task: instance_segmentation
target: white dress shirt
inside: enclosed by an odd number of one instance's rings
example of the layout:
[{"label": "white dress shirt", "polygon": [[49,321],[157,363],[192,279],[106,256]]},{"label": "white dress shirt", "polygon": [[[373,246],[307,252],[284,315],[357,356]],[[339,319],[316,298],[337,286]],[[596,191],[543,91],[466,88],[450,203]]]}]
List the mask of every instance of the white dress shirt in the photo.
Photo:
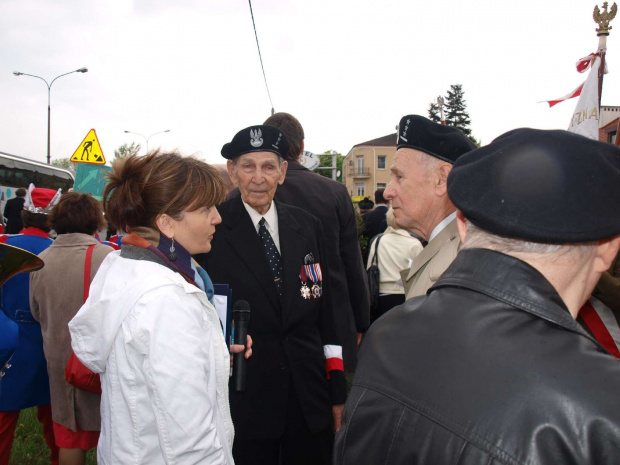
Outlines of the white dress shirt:
[{"label": "white dress shirt", "polygon": [[275,202],[272,201],[270,208],[264,215],[259,214],[257,211],[244,201],[241,201],[249,214],[258,235],[260,218],[265,218],[265,225],[273,240],[279,253],[280,252],[281,254],[279,238],[279,232],[277,212]]},{"label": "white dress shirt", "polygon": [[435,237],[450,223],[456,218],[456,211],[449,215],[436,226],[431,233],[429,238],[428,241],[429,242]]}]

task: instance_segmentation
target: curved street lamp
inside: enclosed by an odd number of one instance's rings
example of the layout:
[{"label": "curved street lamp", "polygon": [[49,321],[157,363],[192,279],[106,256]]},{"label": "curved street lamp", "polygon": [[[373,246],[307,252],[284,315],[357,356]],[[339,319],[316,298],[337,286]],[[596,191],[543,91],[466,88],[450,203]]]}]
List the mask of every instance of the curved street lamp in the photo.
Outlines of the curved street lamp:
[{"label": "curved street lamp", "polygon": [[54,81],[63,76],[77,72],[82,73],[88,72],[88,69],[86,67],[82,67],[82,68],[69,72],[60,75],[56,77],[49,83],[42,77],[21,72],[15,71],[12,73],[16,76],[28,76],[40,79],[44,81],[48,89],[48,113],[47,136],[47,164],[51,164],[50,147],[50,125],[51,109],[50,102],[51,86],[53,85]]},{"label": "curved street lamp", "polygon": [[160,134],[170,132],[169,128],[168,130],[161,131],[154,133],[147,137],[142,134],[135,132],[134,132],[127,130],[123,131],[126,133],[138,135],[144,138],[146,142],[146,151],[148,154],[148,145],[150,138],[158,134]]}]

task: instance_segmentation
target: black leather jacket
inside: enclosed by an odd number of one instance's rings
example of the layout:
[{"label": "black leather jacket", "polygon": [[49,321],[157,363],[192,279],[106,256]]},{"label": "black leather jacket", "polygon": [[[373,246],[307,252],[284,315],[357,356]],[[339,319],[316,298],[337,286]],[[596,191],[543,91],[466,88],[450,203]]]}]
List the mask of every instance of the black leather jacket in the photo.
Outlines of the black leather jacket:
[{"label": "black leather jacket", "polygon": [[452,464],[620,464],[620,362],[611,356],[573,320],[557,292],[541,274],[523,261],[491,250],[473,249],[462,251],[428,294],[411,300],[389,312],[372,326],[362,345],[359,365],[345,409],[342,428],[336,437],[335,464]]}]

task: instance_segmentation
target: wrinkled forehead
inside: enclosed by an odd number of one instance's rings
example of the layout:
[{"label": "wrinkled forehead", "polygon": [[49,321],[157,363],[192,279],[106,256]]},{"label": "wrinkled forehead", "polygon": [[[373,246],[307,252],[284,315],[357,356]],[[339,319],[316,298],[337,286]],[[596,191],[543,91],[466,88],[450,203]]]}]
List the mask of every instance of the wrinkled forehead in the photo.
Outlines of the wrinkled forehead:
[{"label": "wrinkled forehead", "polygon": [[264,152],[251,152],[240,155],[236,160],[237,163],[243,163],[241,164],[251,163],[260,166],[264,164],[271,163],[278,165],[280,161],[278,155],[274,153],[270,152],[262,151]]},{"label": "wrinkled forehead", "polygon": [[401,148],[396,151],[391,169],[392,171],[405,172],[411,173],[423,169],[423,164],[419,161],[428,155],[415,149],[407,148]]}]

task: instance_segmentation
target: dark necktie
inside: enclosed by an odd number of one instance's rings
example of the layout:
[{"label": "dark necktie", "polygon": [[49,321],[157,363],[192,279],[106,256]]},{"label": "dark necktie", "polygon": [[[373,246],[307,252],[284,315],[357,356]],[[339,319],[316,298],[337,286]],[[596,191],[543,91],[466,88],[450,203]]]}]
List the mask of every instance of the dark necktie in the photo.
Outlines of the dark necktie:
[{"label": "dark necktie", "polygon": [[267,229],[265,225],[265,219],[261,218],[259,222],[259,229],[258,233],[263,244],[263,248],[267,258],[269,266],[271,270],[278,293],[281,297],[283,295],[282,276],[282,267],[280,255],[277,249],[272,237]]}]

